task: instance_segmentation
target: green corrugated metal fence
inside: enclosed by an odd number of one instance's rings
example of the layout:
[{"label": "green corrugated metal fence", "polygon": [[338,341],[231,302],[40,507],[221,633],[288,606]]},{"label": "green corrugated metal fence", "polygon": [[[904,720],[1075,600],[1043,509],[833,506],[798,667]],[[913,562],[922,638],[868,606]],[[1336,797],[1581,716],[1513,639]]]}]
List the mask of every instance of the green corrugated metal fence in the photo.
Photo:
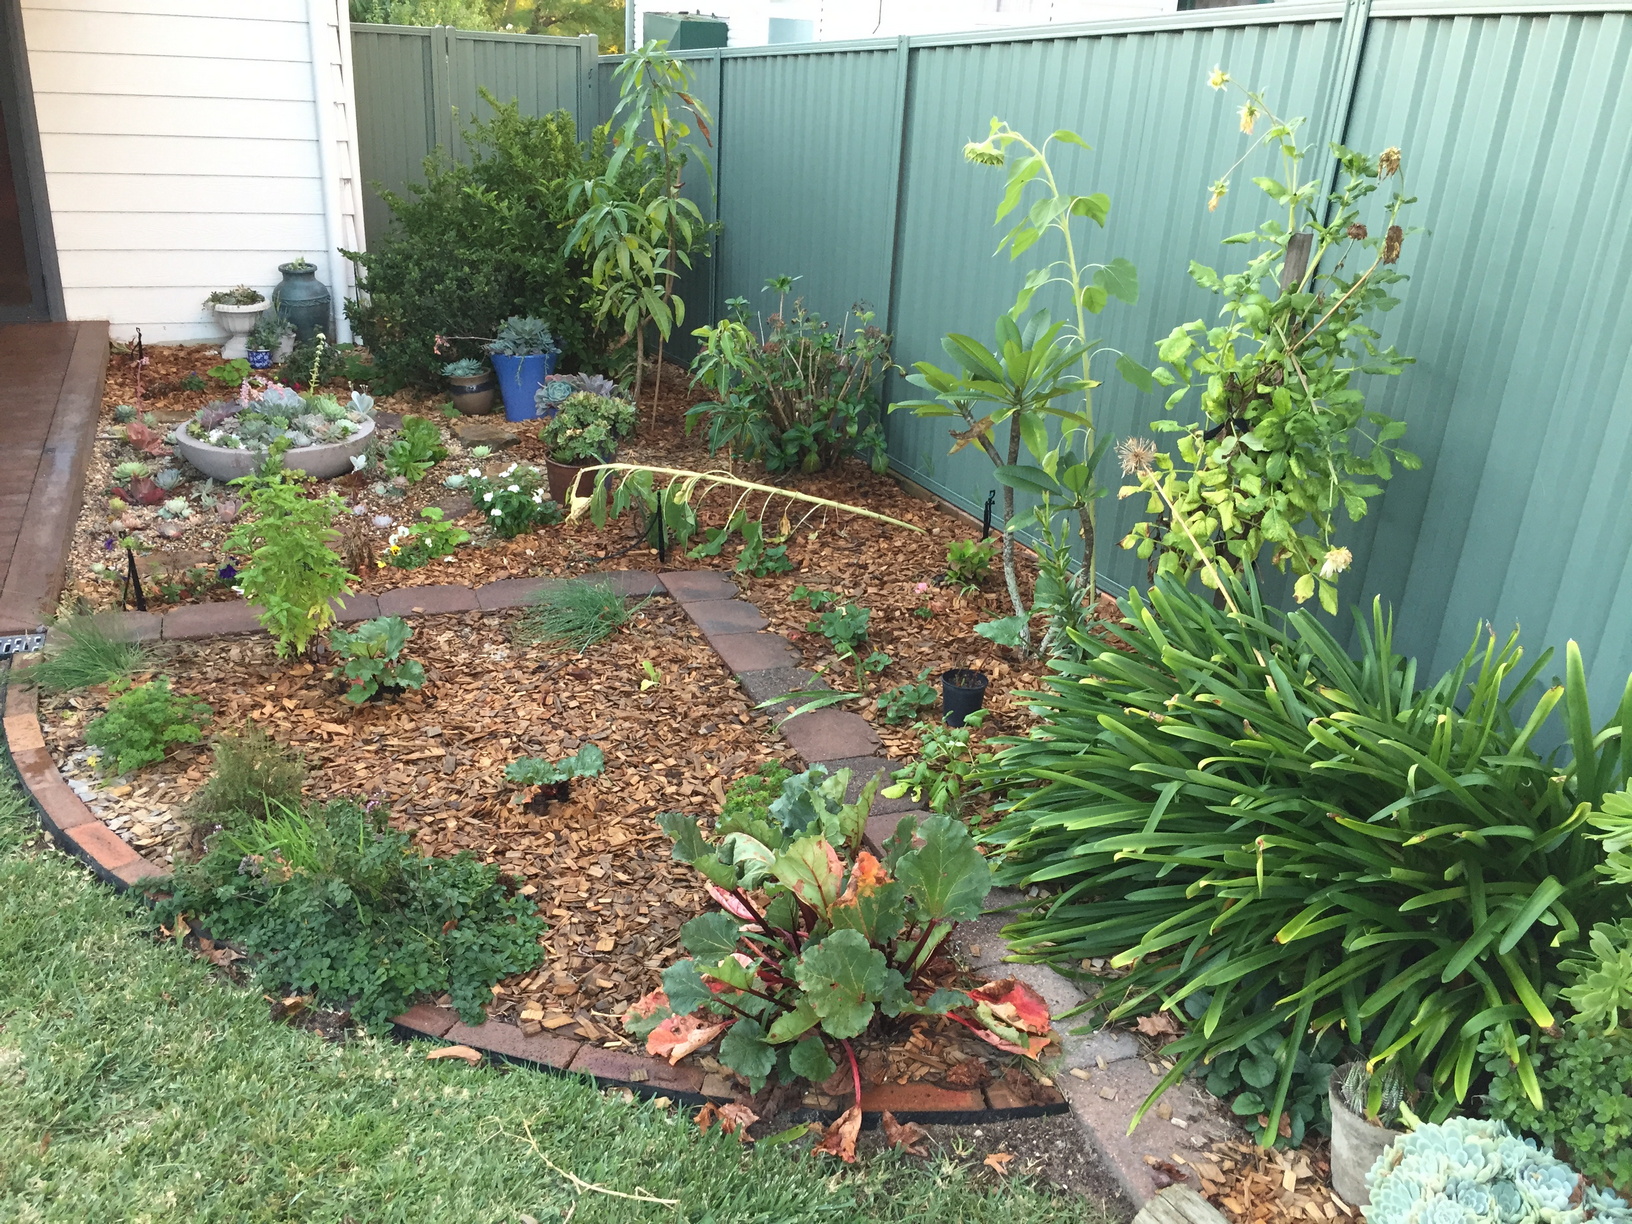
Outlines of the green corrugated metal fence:
[{"label": "green corrugated metal fence", "polygon": [[[687,56],[716,115],[719,214],[727,223],[707,278],[686,286],[694,322],[736,295],[761,304],[765,278],[788,271],[815,309],[837,320],[854,301],[868,301],[897,336],[897,360],[942,359],[939,337],[953,330],[988,336],[1031,261],[991,257],[1001,172],[965,163],[961,150],[996,114],[1035,138],[1061,126],[1082,132],[1094,151],[1064,150],[1057,161],[1071,189],[1111,195],[1110,224],[1092,238],[1091,258],[1128,257],[1140,267],[1141,302],[1104,313],[1105,342],[1150,360],[1159,336],[1216,306],[1186,275],[1189,260],[1236,268],[1242,250],[1218,244],[1263,218],[1250,161],[1216,213],[1205,210],[1206,186],[1245,149],[1233,99],[1203,84],[1215,64],[1267,94],[1280,113],[1310,116],[1310,131],[1374,153],[1391,144],[1404,149],[1407,187],[1420,198],[1409,219],[1430,232],[1409,238],[1401,266],[1412,278],[1382,330],[1419,363],[1374,388],[1377,406],[1406,419],[1424,470],[1400,475],[1346,540],[1358,560],[1343,589],[1352,601],[1380,592],[1399,608],[1399,644],[1439,669],[1461,652],[1482,620],[1502,629],[1521,620],[1532,643],[1582,642],[1602,701],[1612,700],[1632,666],[1632,383],[1632,237],[1620,216],[1632,173],[1632,7],[1624,0],[1570,4],[1350,0],[1216,9],[1084,26],[805,47],[729,49]],[[892,462],[904,474],[977,513],[992,483],[983,460],[949,454],[942,426],[900,415],[889,423]],[[1115,433],[1143,432],[1161,404],[1110,377],[1095,402]],[[1144,567],[1112,546],[1101,552],[1107,578],[1137,584]],[[591,115],[604,121],[615,101],[610,59],[601,60]],[[1140,508],[1103,502],[1101,534],[1114,542]]]},{"label": "green corrugated metal fence", "polygon": [[580,138],[587,139],[600,106],[595,93],[600,71],[596,37],[564,38],[465,31],[447,27],[417,27],[359,24],[351,26],[366,234],[383,236],[391,220],[378,188],[399,192],[420,180],[423,159],[439,146],[462,160],[466,150],[458,132],[465,123],[488,112],[480,97],[483,87],[503,102],[517,100],[523,114],[540,115],[563,109],[579,116]]}]

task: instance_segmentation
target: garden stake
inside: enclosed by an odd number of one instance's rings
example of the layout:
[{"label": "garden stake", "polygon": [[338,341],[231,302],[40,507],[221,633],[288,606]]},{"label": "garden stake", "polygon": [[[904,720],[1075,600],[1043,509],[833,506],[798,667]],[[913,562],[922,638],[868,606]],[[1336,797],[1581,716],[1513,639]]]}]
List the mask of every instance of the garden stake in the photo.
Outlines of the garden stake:
[{"label": "garden stake", "polygon": [[125,606],[130,590],[134,588],[137,610],[143,612],[147,611],[146,601],[136,563],[132,549],[128,545],[125,550],[127,554],[127,574],[124,588],[122,592],[121,605]]},{"label": "garden stake", "polygon": [[666,491],[658,493],[657,502],[657,524],[658,532],[657,547],[660,563],[666,565],[667,561],[666,515],[665,509]]},{"label": "garden stake", "polygon": [[990,536],[994,505],[996,497],[996,490],[990,490],[984,504],[982,526],[982,542]]}]

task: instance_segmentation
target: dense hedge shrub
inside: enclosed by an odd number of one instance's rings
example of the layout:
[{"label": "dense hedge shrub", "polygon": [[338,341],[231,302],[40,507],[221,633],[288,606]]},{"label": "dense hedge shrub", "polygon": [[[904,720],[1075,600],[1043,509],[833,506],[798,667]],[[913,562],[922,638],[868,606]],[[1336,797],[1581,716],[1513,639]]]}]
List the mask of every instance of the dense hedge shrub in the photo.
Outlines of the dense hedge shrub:
[{"label": "dense hedge shrub", "polygon": [[[1263,1092],[1268,1134],[1274,1134],[1298,1058],[1316,1033],[1336,1027],[1367,1056],[1429,1086],[1417,1112],[1442,1119],[1471,1092],[1482,1039],[1498,1042],[1533,1103],[1541,1103],[1526,1037],[1553,1025],[1563,959],[1592,925],[1627,913],[1628,891],[1597,882],[1604,849],[1586,836],[1586,812],[1625,784],[1632,756],[1622,750],[1621,727],[1632,721],[1632,691],[1606,727],[1592,725],[1581,656],[1570,644],[1564,685],[1541,685],[1547,654],[1526,670],[1517,641],[1481,631],[1463,660],[1424,688],[1415,663],[1391,650],[1392,622],[1380,607],[1359,623],[1353,658],[1313,615],[1266,610],[1253,591],[1237,591],[1234,612],[1162,579],[1148,597],[1124,600],[1119,649],[1081,635],[1035,702],[1043,717],[1031,738],[1006,741],[987,781],[1012,788],[1006,815],[990,835],[1005,851],[999,883],[1043,886],[1055,895],[1043,910],[1008,929],[1017,951],[1039,959],[1106,957],[1128,974],[1114,984],[1123,1016],[1208,998],[1186,1034],[1165,1049],[1176,1065],[1165,1086],[1192,1066],[1277,1031],[1279,1075]],[[1571,751],[1542,751],[1559,706]]]},{"label": "dense hedge shrub", "polygon": [[563,367],[574,368],[594,361],[605,352],[607,338],[593,329],[584,267],[563,249],[572,222],[566,199],[570,182],[604,171],[606,134],[600,130],[590,148],[578,142],[574,117],[562,110],[542,117],[523,116],[515,103],[501,104],[484,91],[494,115],[464,132],[469,164],[453,164],[441,150],[425,160],[425,184],[411,186],[407,195],[384,193],[394,218],[388,233],[374,236],[369,252],[346,253],[363,267],[358,298],[345,303],[348,316],[382,376],[393,381],[437,386],[442,366],[453,357],[480,355],[481,342],[462,338],[438,354],[436,336],[492,337],[503,319],[515,314],[542,317],[561,346]]}]

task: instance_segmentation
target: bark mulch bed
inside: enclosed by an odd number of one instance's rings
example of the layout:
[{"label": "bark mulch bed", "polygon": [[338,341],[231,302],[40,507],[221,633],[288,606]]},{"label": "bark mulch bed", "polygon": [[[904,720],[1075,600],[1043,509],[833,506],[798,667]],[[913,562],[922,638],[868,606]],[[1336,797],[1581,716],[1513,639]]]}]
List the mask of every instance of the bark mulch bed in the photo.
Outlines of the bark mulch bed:
[{"label": "bark mulch bed", "polygon": [[1190,1156],[1186,1163],[1203,1196],[1220,1209],[1233,1224],[1297,1224],[1301,1222],[1360,1221],[1361,1209],[1340,1200],[1331,1189],[1329,1151],[1324,1140],[1307,1142],[1297,1150],[1264,1149],[1250,1142],[1234,1141],[1215,1144],[1209,1157]]}]

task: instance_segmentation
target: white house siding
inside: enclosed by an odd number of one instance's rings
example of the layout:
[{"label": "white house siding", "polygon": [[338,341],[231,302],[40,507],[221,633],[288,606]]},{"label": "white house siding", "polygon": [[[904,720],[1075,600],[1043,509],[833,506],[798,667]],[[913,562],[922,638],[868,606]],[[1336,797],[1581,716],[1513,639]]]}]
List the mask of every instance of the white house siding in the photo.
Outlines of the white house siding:
[{"label": "white house siding", "polygon": [[279,279],[277,265],[301,254],[316,264],[337,299],[351,290],[353,269],[333,249],[363,245],[346,0],[22,0],[24,27],[64,298],[70,318],[109,318],[116,337],[129,338],[138,326],[149,341],[215,340],[222,336],[202,302],[210,290],[247,283],[268,293]]}]

